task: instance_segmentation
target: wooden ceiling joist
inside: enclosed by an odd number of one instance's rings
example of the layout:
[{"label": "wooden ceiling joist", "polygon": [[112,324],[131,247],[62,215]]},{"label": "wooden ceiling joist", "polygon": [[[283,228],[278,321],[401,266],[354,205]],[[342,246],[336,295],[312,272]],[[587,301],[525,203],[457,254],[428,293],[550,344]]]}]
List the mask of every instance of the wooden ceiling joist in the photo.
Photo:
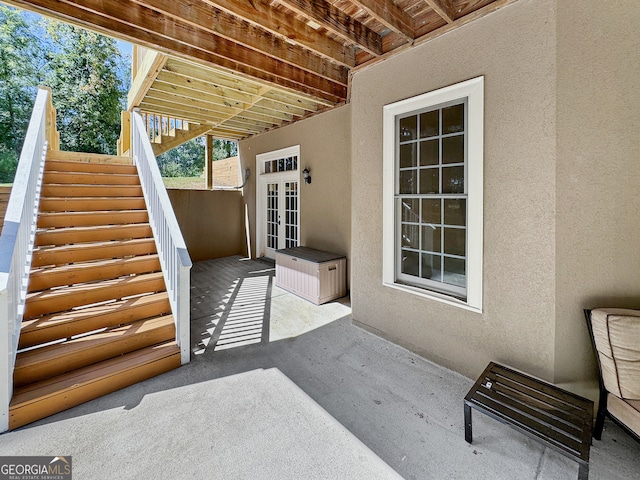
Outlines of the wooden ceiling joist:
[{"label": "wooden ceiling joist", "polygon": [[380,35],[363,24],[349,16],[325,0],[276,0],[281,4],[313,23],[320,25],[341,38],[345,41],[358,46],[368,52],[374,55],[382,55],[382,41]]},{"label": "wooden ceiling joist", "polygon": [[410,42],[415,38],[414,19],[408,14],[392,2],[385,0],[351,0],[353,4],[365,11],[377,21],[403,37]]},{"label": "wooden ceiling joist", "polygon": [[3,0],[7,3],[131,42],[149,50],[146,55],[135,55],[135,73],[129,97],[129,110],[138,107],[151,113],[181,118],[224,138],[239,139],[279,127],[347,102],[350,77],[362,69],[463,26],[519,0]]},{"label": "wooden ceiling joist", "polygon": [[448,23],[452,23],[455,19],[455,13],[453,4],[453,0],[423,0],[435,11]]},{"label": "wooden ceiling joist", "polygon": [[[197,42],[202,48],[208,45],[201,40],[200,31],[218,41],[211,45],[216,51],[228,57],[232,56],[227,49],[230,48],[238,50],[238,46],[256,51],[258,58],[265,54],[274,59],[305,70],[337,83],[346,84],[348,72],[346,67],[331,62],[326,59],[308,51],[297,45],[289,44],[280,38],[207,4],[197,3],[190,0],[133,0],[141,9],[141,14],[145,14],[148,10],[156,12],[167,19],[173,19],[176,25],[187,24],[194,28],[194,36],[198,32]],[[237,56],[241,56],[241,51],[236,51]],[[245,51],[242,55],[250,55]]]},{"label": "wooden ceiling joist", "polygon": [[260,27],[271,33],[296,44],[345,66],[350,67],[355,66],[355,53],[352,49],[326,36],[319,33],[314,29],[303,22],[272,8],[268,2],[263,0],[203,0],[208,4],[216,7],[247,22]]}]

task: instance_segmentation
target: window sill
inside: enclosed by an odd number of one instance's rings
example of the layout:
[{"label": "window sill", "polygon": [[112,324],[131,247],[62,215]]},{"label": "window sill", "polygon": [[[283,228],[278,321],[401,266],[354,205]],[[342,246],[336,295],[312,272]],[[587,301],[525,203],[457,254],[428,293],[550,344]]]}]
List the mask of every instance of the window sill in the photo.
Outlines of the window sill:
[{"label": "window sill", "polygon": [[404,284],[396,283],[383,282],[383,286],[391,288],[415,295],[449,305],[480,314],[481,314],[483,309],[472,306],[465,302],[446,295],[412,286]]}]

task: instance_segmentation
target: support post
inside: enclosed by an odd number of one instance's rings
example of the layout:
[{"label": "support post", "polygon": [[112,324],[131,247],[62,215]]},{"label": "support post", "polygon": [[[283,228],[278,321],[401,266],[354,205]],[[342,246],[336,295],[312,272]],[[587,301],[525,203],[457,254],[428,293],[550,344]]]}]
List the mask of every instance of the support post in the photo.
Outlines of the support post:
[{"label": "support post", "polygon": [[213,137],[209,135],[206,135],[205,163],[205,171],[206,185],[206,189],[210,190],[213,189]]}]

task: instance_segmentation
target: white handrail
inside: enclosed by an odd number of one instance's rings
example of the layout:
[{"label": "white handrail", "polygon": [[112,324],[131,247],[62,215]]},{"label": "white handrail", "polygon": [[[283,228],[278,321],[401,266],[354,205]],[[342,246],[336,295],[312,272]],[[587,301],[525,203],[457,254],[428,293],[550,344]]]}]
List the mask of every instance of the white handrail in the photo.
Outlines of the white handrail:
[{"label": "white handrail", "polygon": [[26,297],[28,279],[36,229],[37,216],[47,145],[47,108],[50,92],[45,89],[39,89],[29,124],[6,211],[2,232],[0,236],[0,433],[9,429],[9,406],[13,390],[13,373]]},{"label": "white handrail", "polygon": [[134,161],[137,167],[149,215],[149,220],[153,231],[172,310],[176,329],[176,341],[180,347],[182,364],[188,363],[190,359],[190,298],[190,269],[192,265],[188,252],[159,170],[143,120],[138,112],[132,112],[132,148]]}]

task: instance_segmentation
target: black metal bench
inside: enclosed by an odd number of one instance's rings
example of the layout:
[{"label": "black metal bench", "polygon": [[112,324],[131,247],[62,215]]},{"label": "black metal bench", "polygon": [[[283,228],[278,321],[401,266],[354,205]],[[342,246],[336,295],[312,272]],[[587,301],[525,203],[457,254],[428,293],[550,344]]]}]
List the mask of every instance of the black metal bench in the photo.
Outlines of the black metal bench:
[{"label": "black metal bench", "polygon": [[495,363],[491,362],[476,382],[464,399],[465,431],[465,440],[472,444],[472,417],[471,412],[473,408],[537,440],[555,450],[579,462],[579,480],[588,480],[589,454],[592,435],[594,406],[593,402],[572,393]]}]

